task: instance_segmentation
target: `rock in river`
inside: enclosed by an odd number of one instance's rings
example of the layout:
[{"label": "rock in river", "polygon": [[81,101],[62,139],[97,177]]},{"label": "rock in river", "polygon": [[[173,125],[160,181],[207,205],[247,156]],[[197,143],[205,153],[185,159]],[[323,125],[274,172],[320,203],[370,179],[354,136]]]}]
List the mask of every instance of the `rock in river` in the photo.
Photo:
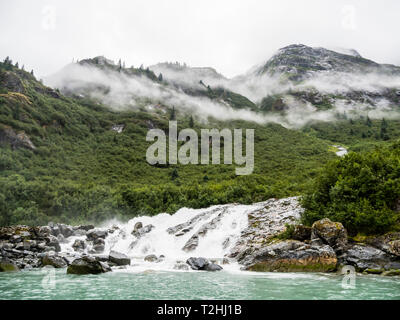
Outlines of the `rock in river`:
[{"label": "rock in river", "polygon": [[124,254],[115,251],[111,251],[109,255],[109,261],[110,261],[120,266],[126,265],[130,265],[131,260],[130,259],[129,257]]},{"label": "rock in river", "polygon": [[185,262],[194,270],[214,271],[219,271],[223,269],[222,267],[214,263],[212,263],[208,260],[204,258],[200,257],[199,258],[191,257]]},{"label": "rock in river", "polygon": [[42,257],[42,265],[45,266],[52,266],[56,268],[63,268],[67,266],[67,264],[63,257],[58,256],[58,255],[53,252],[47,252],[49,253],[45,253]]},{"label": "rock in river", "polygon": [[98,261],[94,258],[89,256],[85,256],[74,260],[68,268],[67,271],[68,274],[77,274],[81,275],[90,274],[98,274],[108,272],[110,271],[110,269],[106,263]]}]

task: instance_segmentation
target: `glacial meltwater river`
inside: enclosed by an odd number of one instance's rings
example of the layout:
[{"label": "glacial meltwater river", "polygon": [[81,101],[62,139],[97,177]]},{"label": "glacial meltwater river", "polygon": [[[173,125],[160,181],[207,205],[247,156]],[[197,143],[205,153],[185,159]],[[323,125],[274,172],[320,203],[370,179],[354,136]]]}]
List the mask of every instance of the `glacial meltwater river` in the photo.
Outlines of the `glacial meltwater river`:
[{"label": "glacial meltwater river", "polygon": [[387,277],[368,275],[357,275],[353,288],[342,288],[343,277],[335,274],[274,273],[256,273],[223,271],[219,272],[155,271],[130,272],[126,270],[121,270],[99,275],[67,275],[65,269],[58,269],[51,276],[51,282],[48,274],[40,270],[24,271],[17,273],[0,273],[0,299],[151,299],[254,299],[258,300],[295,299],[347,299],[351,300],[364,299],[400,299],[400,277]]},{"label": "glacial meltwater river", "polygon": [[[261,273],[242,271],[236,262],[221,263],[223,257],[226,257],[241,235],[242,230],[248,226],[248,214],[264,208],[269,203],[260,203],[251,205],[227,205],[215,206],[205,209],[193,209],[183,208],[173,215],[163,214],[151,217],[137,217],[126,223],[111,221],[104,225],[104,230],[110,230],[112,225],[117,225],[116,229],[105,238],[105,256],[112,250],[126,254],[131,260],[130,265],[125,267],[114,267],[112,272],[96,275],[68,275],[65,269],[48,268],[25,270],[14,273],[0,272],[0,299],[194,299],[355,299],[400,299],[400,277],[388,277],[369,275],[355,275],[353,286],[349,286],[350,282],[344,281],[344,276],[337,274],[303,273]],[[190,257],[216,258],[223,267],[222,271],[212,272],[175,269],[177,262],[184,263]],[[85,252],[90,253],[93,244],[85,240],[87,236],[71,236],[61,246],[61,254],[80,255],[72,246],[75,240],[79,239],[88,243]],[[137,238],[132,231],[138,222],[151,227],[148,232]],[[200,231],[195,247],[187,251],[182,249]],[[144,258],[150,254],[163,257],[162,261],[152,262]]]}]

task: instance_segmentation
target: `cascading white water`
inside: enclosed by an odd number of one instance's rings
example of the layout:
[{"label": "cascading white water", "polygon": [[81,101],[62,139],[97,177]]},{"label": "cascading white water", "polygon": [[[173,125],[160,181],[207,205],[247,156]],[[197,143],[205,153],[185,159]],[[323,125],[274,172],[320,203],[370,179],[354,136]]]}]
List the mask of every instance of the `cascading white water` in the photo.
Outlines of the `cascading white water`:
[{"label": "cascading white water", "polygon": [[[183,208],[172,215],[163,213],[152,217],[143,216],[132,219],[125,224],[115,221],[110,221],[102,225],[102,229],[106,230],[115,229],[114,233],[109,233],[105,240],[105,249],[103,254],[107,254],[112,250],[126,254],[131,260],[131,264],[127,269],[133,271],[156,270],[173,270],[178,261],[184,262],[190,257],[202,257],[217,261],[221,263],[224,256],[228,254],[238,239],[241,233],[248,225],[248,213],[260,208],[260,204],[253,205],[223,205],[215,206],[205,209],[193,209]],[[154,226],[152,230],[138,237],[132,234],[134,227],[140,221],[145,228],[148,224]],[[74,253],[72,245],[76,239],[86,240],[85,236],[80,237],[71,237],[67,243],[61,245],[62,252]],[[165,257],[160,262],[148,262],[143,259],[152,254]],[[185,251],[183,249],[188,242],[193,237],[197,238],[193,247]],[[238,270],[239,266],[234,263],[222,266],[226,269]],[[88,252],[92,249],[90,243],[85,251]]]}]

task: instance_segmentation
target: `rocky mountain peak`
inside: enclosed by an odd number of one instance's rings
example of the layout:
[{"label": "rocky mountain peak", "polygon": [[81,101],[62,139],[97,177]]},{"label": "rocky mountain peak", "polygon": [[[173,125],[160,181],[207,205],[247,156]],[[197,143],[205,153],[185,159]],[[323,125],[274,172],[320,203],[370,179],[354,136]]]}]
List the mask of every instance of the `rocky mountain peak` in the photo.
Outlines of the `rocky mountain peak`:
[{"label": "rocky mountain peak", "polygon": [[341,52],[331,50],[319,47],[312,47],[301,44],[294,44],[282,48],[263,66],[257,70],[257,74],[261,75],[266,73],[272,75],[277,74],[285,74],[289,80],[299,81],[309,77],[316,72],[327,72],[331,71],[340,72],[356,72],[379,69],[380,65],[370,60],[361,57],[359,53],[353,49],[347,50],[340,50]]}]

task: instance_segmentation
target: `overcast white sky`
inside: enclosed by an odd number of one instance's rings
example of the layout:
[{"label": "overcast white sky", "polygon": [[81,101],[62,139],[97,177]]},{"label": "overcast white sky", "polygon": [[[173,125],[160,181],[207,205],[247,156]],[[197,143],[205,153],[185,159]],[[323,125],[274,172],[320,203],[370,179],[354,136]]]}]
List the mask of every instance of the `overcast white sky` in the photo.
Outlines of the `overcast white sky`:
[{"label": "overcast white sky", "polygon": [[55,72],[75,58],[80,59],[102,55],[115,60],[124,59],[128,66],[150,65],[158,62],[171,61],[185,62],[192,66],[210,66],[229,77],[245,72],[251,67],[269,58],[278,48],[294,43],[301,43],[313,46],[355,48],[363,56],[382,63],[400,64],[400,0],[301,0],[256,1],[252,0],[124,0],[62,0],[0,0],[0,58],[7,56],[31,69],[41,77]]}]

